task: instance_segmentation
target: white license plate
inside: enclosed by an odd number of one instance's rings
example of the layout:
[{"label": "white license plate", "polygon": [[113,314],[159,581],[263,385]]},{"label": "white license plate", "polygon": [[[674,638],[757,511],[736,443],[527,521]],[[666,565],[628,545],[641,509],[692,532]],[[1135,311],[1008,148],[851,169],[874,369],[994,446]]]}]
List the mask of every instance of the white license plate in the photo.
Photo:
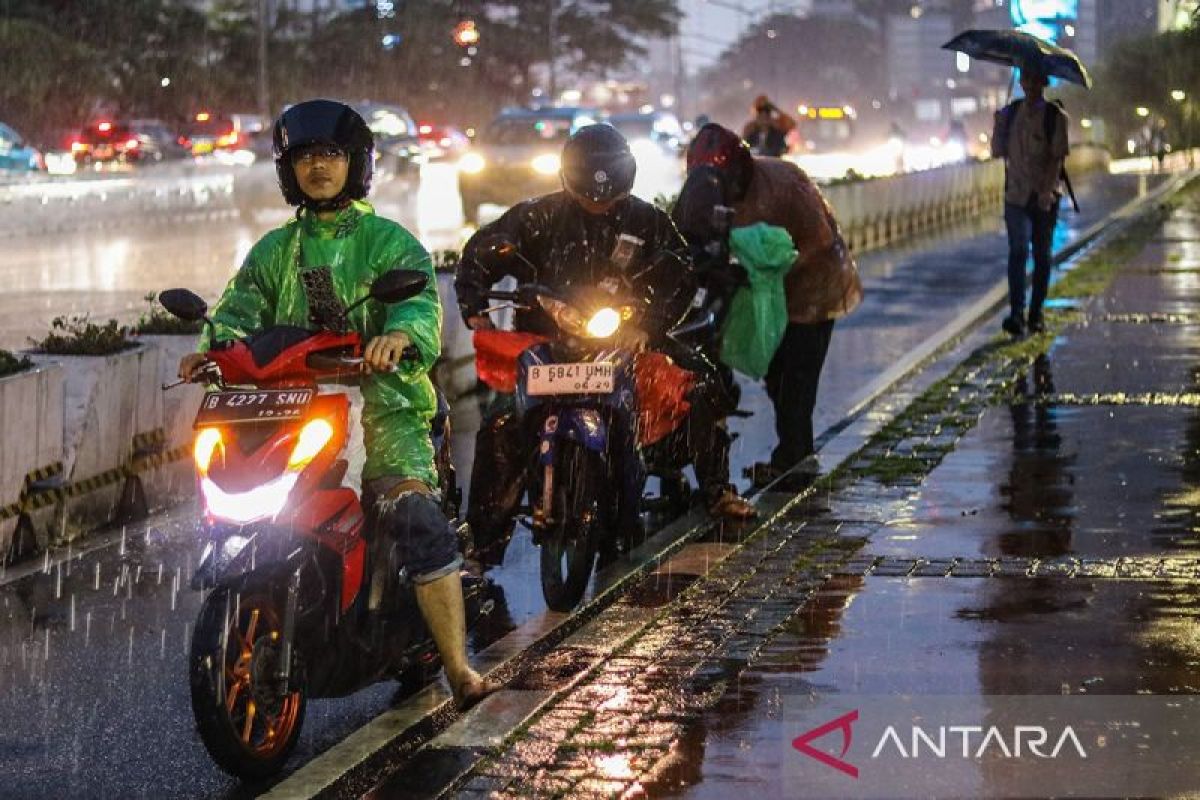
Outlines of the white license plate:
[{"label": "white license plate", "polygon": [[532,365],[528,368],[526,384],[527,393],[531,395],[589,394],[612,393],[614,386],[614,364],[605,362],[540,365]]}]

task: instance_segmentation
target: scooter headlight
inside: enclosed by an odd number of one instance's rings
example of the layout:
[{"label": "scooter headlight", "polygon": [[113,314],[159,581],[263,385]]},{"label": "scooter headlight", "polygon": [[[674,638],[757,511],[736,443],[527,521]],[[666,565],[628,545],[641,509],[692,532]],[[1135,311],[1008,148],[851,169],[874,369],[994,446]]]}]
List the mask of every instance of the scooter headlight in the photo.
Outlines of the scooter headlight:
[{"label": "scooter headlight", "polygon": [[588,336],[594,338],[607,338],[613,335],[619,329],[622,319],[622,314],[615,309],[606,307],[596,311],[586,323],[586,331]]},{"label": "scooter headlight", "polygon": [[308,421],[302,429],[288,461],[288,470],[298,471],[306,466],[316,457],[332,438],[334,432],[333,427],[328,421],[319,418]]},{"label": "scooter headlight", "polygon": [[207,475],[213,457],[218,447],[223,447],[223,440],[219,428],[204,428],[199,432],[194,443],[193,452],[194,462],[200,475]]}]

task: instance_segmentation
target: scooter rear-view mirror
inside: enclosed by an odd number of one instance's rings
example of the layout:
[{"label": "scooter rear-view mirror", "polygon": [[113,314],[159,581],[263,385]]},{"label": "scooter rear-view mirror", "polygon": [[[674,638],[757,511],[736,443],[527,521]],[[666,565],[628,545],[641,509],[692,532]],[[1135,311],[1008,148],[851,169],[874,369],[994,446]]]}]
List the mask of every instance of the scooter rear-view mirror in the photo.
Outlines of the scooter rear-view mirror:
[{"label": "scooter rear-view mirror", "polygon": [[158,297],[159,301],[166,310],[177,318],[189,322],[205,321],[208,308],[206,302],[192,291],[184,288],[173,288],[161,292]]},{"label": "scooter rear-view mirror", "polygon": [[419,295],[428,285],[428,275],[422,271],[414,270],[395,269],[384,273],[373,281],[370,291],[370,297],[375,300],[387,304],[395,304]]}]

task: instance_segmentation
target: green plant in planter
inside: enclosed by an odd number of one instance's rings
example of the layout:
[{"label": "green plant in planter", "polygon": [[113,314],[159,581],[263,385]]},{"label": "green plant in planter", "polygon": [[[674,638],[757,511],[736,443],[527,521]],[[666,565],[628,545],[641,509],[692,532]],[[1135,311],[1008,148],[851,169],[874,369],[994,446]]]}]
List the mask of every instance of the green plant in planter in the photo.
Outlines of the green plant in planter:
[{"label": "green plant in planter", "polygon": [[30,340],[37,352],[58,355],[107,355],[117,353],[137,346],[137,342],[129,338],[130,330],[113,319],[102,325],[91,322],[86,315],[74,315],[67,317],[56,317],[51,322],[51,330],[43,340]]},{"label": "green plant in planter", "polygon": [[4,377],[10,375],[23,371],[32,367],[34,363],[26,356],[17,356],[6,350],[0,350],[0,377]]},{"label": "green plant in planter", "polygon": [[148,303],[148,310],[138,319],[133,328],[133,333],[140,335],[198,335],[203,330],[203,321],[197,321],[191,322],[180,319],[167,312],[157,301],[157,297],[153,292],[144,296],[144,300]]}]

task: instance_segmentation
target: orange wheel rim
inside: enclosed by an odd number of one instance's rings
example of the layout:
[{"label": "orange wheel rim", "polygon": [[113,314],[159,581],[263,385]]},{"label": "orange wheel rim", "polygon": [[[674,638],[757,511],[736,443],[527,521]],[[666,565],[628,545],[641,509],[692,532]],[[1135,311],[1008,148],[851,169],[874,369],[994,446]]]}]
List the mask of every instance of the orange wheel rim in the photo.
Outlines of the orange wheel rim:
[{"label": "orange wheel rim", "polygon": [[291,738],[298,720],[301,696],[299,692],[292,692],[282,699],[275,714],[260,706],[254,695],[253,672],[256,643],[265,638],[274,640],[279,637],[280,625],[274,610],[268,606],[254,604],[243,599],[237,612],[229,621],[224,673],[226,714],[233,731],[245,749],[257,758],[269,758],[277,754]]}]

